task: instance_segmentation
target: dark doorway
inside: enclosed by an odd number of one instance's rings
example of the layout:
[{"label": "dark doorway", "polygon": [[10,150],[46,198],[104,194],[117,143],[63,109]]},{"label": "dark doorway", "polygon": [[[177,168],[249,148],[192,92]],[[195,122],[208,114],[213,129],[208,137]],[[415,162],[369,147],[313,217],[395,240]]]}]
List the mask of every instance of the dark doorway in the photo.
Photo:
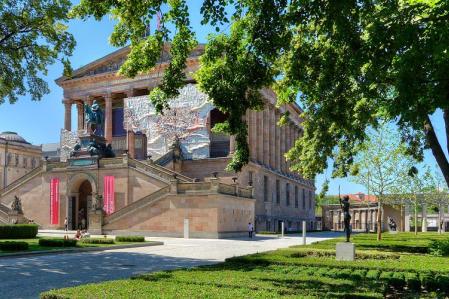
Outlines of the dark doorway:
[{"label": "dark doorway", "polygon": [[88,221],[88,209],[89,207],[88,202],[90,202],[90,199],[92,195],[92,188],[90,182],[86,180],[80,186],[79,190],[79,194],[78,209],[77,214],[78,222],[77,220],[78,227],[76,228],[81,229],[87,229]]}]

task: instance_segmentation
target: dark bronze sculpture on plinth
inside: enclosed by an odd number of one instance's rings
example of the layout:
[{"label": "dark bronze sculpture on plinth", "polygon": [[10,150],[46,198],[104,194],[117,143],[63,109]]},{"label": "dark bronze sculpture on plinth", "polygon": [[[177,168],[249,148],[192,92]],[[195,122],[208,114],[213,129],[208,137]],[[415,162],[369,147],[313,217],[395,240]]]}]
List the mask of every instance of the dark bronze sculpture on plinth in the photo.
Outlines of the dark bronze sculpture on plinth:
[{"label": "dark bronze sculpture on plinth", "polygon": [[346,242],[350,242],[351,226],[350,228],[351,216],[349,212],[350,206],[349,199],[349,195],[348,197],[347,195],[343,197],[343,201],[340,197],[340,205],[343,211],[344,215],[344,230],[346,234]]}]

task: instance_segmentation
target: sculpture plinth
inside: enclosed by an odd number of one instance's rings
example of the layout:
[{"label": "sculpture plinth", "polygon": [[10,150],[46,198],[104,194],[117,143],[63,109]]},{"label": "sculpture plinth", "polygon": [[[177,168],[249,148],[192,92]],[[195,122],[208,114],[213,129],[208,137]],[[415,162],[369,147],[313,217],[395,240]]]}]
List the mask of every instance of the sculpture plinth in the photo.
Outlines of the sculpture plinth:
[{"label": "sculpture plinth", "polygon": [[112,145],[106,145],[106,141],[104,137],[90,133],[83,132],[78,135],[80,141],[75,146],[70,154],[70,158],[68,160],[70,166],[80,167],[81,166],[96,166],[98,162],[98,159],[105,158],[111,158],[115,156],[112,149]]}]

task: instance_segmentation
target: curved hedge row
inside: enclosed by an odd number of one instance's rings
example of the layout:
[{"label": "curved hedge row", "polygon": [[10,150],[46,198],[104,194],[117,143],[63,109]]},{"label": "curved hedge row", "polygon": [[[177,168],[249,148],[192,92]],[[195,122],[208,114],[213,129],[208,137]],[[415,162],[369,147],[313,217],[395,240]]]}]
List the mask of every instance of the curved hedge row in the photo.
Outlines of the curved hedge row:
[{"label": "curved hedge row", "polygon": [[115,239],[118,242],[145,242],[145,237],[143,236],[116,236]]},{"label": "curved hedge row", "polygon": [[39,239],[39,244],[40,246],[49,247],[75,247],[77,244],[77,240],[71,239],[48,239],[42,238],[44,239]]},{"label": "curved hedge row", "polygon": [[34,224],[18,224],[14,225],[0,225],[0,239],[24,239],[35,238],[38,232],[38,225]]},{"label": "curved hedge row", "polygon": [[81,239],[81,243],[90,244],[113,244],[115,243],[113,239],[99,238],[83,238],[85,239]]},{"label": "curved hedge row", "polygon": [[7,241],[5,242],[0,242],[0,250],[5,251],[23,251],[28,250],[29,245],[27,242],[19,241]]}]

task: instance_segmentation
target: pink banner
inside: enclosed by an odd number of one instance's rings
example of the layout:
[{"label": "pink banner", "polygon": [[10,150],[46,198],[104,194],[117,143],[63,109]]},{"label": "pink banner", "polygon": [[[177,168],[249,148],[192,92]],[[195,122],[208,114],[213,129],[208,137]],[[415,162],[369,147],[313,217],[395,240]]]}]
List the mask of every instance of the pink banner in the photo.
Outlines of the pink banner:
[{"label": "pink banner", "polygon": [[50,182],[50,224],[55,225],[59,224],[59,179],[57,178],[52,178]]},{"label": "pink banner", "polygon": [[104,192],[103,196],[104,200],[104,206],[103,208],[107,215],[114,213],[115,209],[115,204],[114,191],[115,193],[114,186],[114,176],[105,176],[104,179]]}]

